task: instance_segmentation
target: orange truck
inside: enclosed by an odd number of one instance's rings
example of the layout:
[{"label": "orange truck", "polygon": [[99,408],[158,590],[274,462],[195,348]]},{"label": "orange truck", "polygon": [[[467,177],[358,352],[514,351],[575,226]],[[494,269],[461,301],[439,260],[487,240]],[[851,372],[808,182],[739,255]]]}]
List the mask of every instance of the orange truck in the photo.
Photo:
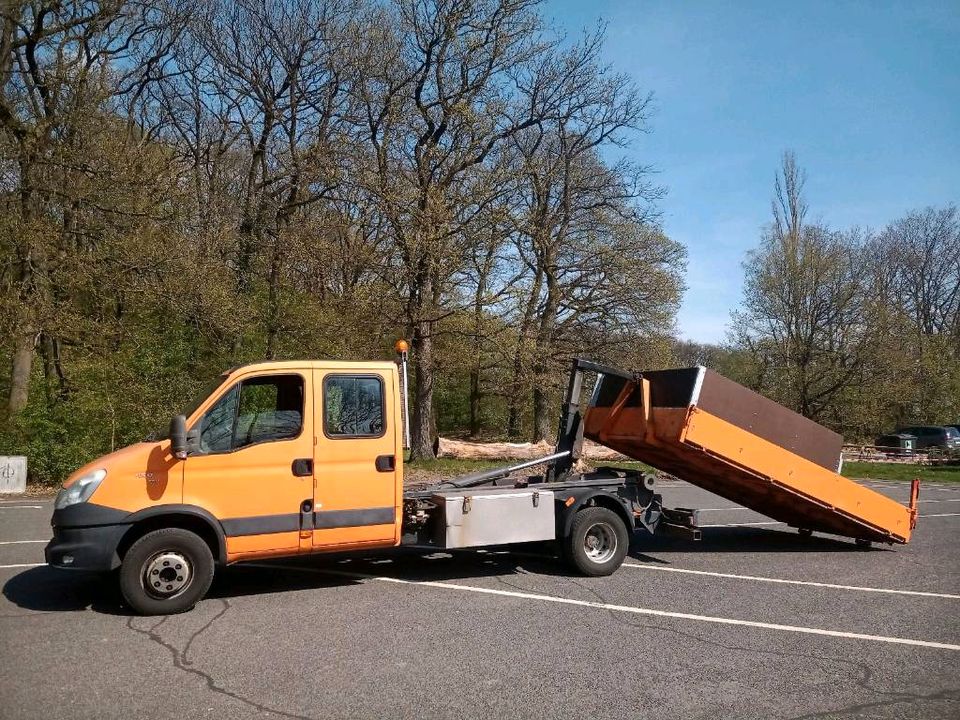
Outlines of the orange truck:
[{"label": "orange truck", "polygon": [[[635,530],[668,532],[698,539],[695,510],[665,509],[650,474],[609,468],[583,473],[575,469],[584,433],[646,460],[646,440],[657,441],[649,429],[675,421],[633,411],[644,402],[643,376],[576,360],[561,417],[557,448],[549,456],[511,466],[452,478],[425,488],[405,489],[403,479],[406,350],[398,342],[401,362],[282,361],[247,365],[224,373],[193,408],[173,418],[166,438],[139,443],[96,459],[69,477],[56,500],[52,520],[53,538],[45,549],[46,561],[55,568],[116,572],[124,599],[140,614],[167,614],[188,610],[206,594],[217,567],[247,560],[395,547],[468,548],[554,540],[576,572],[598,576],[613,573],[622,563]],[[704,449],[678,443],[663,451],[663,457],[694,456]],[[580,399],[586,376],[596,377],[592,400],[583,412]],[[905,542],[910,534],[873,536],[858,527],[852,536]],[[735,473],[719,474],[719,489],[745,481]],[[836,532],[837,528],[812,522],[802,527]],[[535,475],[520,474],[535,465],[546,469]],[[697,465],[693,473],[714,472],[717,468]],[[898,505],[911,523],[910,510]],[[683,477],[688,467],[673,467]]]}]

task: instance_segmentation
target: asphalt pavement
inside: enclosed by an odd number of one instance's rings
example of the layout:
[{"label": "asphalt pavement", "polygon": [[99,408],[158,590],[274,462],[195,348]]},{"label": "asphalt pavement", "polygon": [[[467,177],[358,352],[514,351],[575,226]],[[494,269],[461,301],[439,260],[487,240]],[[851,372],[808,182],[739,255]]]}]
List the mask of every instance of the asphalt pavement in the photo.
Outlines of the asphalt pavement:
[{"label": "asphalt pavement", "polygon": [[[682,482],[660,484],[667,506],[702,507],[703,539],[698,542],[638,534],[623,568],[608,578],[581,578],[538,549],[426,554],[402,550],[356,557],[316,556],[231,567],[218,574],[210,595],[191,612],[161,619],[129,615],[109,578],[51,569],[42,564],[52,508],[50,500],[6,497],[0,501],[0,657],[0,718],[471,718],[523,717],[538,718],[943,718],[960,717],[960,486],[924,485],[918,526],[910,545],[859,550],[851,541],[823,536],[802,539],[795,531]],[[906,484],[874,482],[871,486],[903,502],[910,491]]]}]

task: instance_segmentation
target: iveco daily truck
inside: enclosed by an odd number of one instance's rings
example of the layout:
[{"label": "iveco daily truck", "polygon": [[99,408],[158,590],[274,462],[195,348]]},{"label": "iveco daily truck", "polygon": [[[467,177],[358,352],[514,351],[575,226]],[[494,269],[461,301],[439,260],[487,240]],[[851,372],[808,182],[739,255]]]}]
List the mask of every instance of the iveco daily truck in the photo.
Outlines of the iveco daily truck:
[{"label": "iveco daily truck", "polygon": [[[554,540],[575,571],[596,576],[612,573],[623,563],[634,530],[668,532],[698,539],[695,510],[665,509],[649,474],[605,468],[583,474],[575,468],[584,434],[716,492],[762,506],[808,534],[814,530],[845,534],[861,541],[907,542],[916,512],[857,485],[803,456],[808,442],[795,443],[768,428],[752,429],[717,397],[707,403],[699,394],[714,387],[704,367],[644,375],[575,360],[562,410],[555,453],[519,465],[452,478],[427,488],[405,489],[403,478],[406,346],[398,342],[401,362],[281,361],[247,365],[224,373],[199,404],[171,421],[168,437],[127,447],[94,460],[69,477],[56,500],[46,558],[51,567],[116,573],[124,598],[135,611],[148,615],[186,611],[205,596],[217,567],[246,560],[394,547],[403,544],[435,548],[468,548]],[[794,415],[753,393],[752,412],[764,413],[774,406],[780,422]],[[806,421],[789,425],[791,436],[814,438],[822,428]],[[596,376],[592,396],[581,414],[581,396],[586,376]],[[737,402],[751,392],[738,386]],[[520,474],[537,465],[538,475]]]}]

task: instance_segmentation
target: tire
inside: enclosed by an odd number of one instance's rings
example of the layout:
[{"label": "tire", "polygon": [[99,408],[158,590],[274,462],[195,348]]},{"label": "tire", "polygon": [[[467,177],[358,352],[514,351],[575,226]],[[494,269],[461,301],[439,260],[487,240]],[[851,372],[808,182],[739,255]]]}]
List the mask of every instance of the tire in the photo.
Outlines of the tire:
[{"label": "tire", "polygon": [[163,615],[179,613],[190,609],[207,593],[212,581],[215,567],[212,553],[206,542],[193,532],[179,528],[166,528],[147,533],[131,546],[122,560],[120,571],[120,587],[123,596],[132,609],[141,615]]},{"label": "tire", "polygon": [[611,574],[622,564],[629,547],[629,536],[626,525],[620,516],[610,509],[602,507],[588,507],[577,512],[574,518],[569,536],[564,541],[564,555],[576,570],[587,576],[606,576]]}]

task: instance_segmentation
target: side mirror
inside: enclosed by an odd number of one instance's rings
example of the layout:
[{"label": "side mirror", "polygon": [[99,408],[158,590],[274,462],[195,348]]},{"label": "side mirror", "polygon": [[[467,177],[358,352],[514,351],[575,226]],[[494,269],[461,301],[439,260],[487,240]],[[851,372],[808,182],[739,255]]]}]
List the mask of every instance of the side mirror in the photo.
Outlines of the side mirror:
[{"label": "side mirror", "polygon": [[176,459],[186,459],[188,453],[186,423],[186,418],[183,414],[173,417],[170,423],[169,435],[171,443],[171,452]]}]

